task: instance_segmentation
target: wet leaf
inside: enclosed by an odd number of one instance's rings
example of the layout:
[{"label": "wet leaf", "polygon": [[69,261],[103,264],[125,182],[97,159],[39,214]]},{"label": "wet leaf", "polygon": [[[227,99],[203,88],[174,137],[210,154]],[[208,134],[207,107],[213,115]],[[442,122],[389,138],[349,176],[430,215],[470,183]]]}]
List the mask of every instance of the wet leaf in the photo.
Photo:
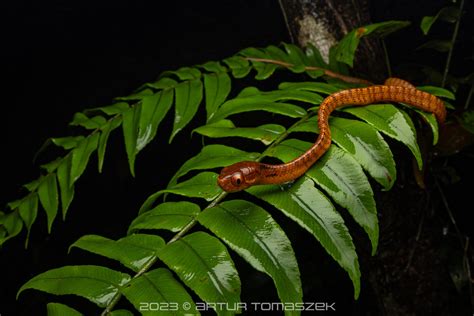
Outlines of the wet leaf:
[{"label": "wet leaf", "polygon": [[[339,204],[347,209],[354,219],[358,223],[362,226],[370,238],[372,246],[372,252],[375,253],[378,242],[378,223],[375,204],[371,187],[360,165],[348,154],[335,146],[331,146],[327,153],[307,171],[306,175],[312,179]],[[285,162],[287,162],[299,156],[312,146],[313,144],[293,139],[282,142],[269,154],[276,157]]]},{"label": "wet leaf", "polygon": [[302,90],[312,91],[321,93],[329,95],[337,92],[341,90],[333,85],[321,82],[284,82],[279,85],[279,89],[283,89],[285,90],[289,89]]},{"label": "wet leaf", "polygon": [[451,100],[455,100],[455,94],[450,91],[446,89],[440,87],[432,86],[419,86],[416,88],[420,90],[434,95],[440,97],[446,98]]},{"label": "wet leaf", "polygon": [[142,99],[140,116],[138,126],[138,132],[136,144],[136,154],[155,138],[159,126],[171,107],[173,102],[173,89],[163,90],[151,96]]},{"label": "wet leaf", "polygon": [[175,115],[174,119],[173,130],[170,137],[169,141],[170,143],[179,131],[180,131],[189,123],[196,113],[203,96],[203,86],[202,82],[198,78],[193,80],[185,81],[178,84],[175,89],[176,100],[175,103]]},{"label": "wet leaf", "polygon": [[[224,245],[217,239],[203,232],[197,232],[186,236],[174,242],[167,245],[159,251],[159,257],[170,269],[174,271],[185,284],[194,291],[203,300],[207,302],[225,302],[232,306],[240,301],[240,280],[237,271],[231,258]],[[235,314],[224,310],[218,310],[219,314],[226,315]]]},{"label": "wet leaf", "polygon": [[38,193],[39,199],[46,213],[47,217],[48,229],[48,233],[51,233],[51,227],[53,222],[56,217],[58,209],[58,194],[56,178],[56,174],[50,174],[45,176],[41,182],[38,188]]},{"label": "wet leaf", "polygon": [[267,124],[256,127],[243,127],[239,128],[232,125],[234,124],[229,120],[222,120],[215,123],[208,124],[195,129],[194,131],[200,134],[211,138],[232,137],[241,137],[261,141],[263,144],[268,145],[285,132],[285,128],[283,126],[276,124]]},{"label": "wet leaf", "polygon": [[155,235],[138,234],[134,234],[117,240],[117,241],[96,235],[85,235],[72,244],[69,249],[75,247],[118,261],[128,268],[136,272],[140,271],[143,266],[150,261],[165,244],[164,240],[160,237]]},{"label": "wet leaf", "polygon": [[296,73],[301,73],[305,71],[305,66],[309,64],[309,62],[306,56],[302,50],[300,48],[293,44],[283,43],[283,45],[289,57],[290,63],[294,65],[288,69]]},{"label": "wet leaf", "polygon": [[179,232],[200,213],[200,207],[196,204],[184,201],[179,202],[170,202],[162,203],[150,210],[138,216],[131,224],[128,231],[129,233],[143,229],[165,229],[174,232]]},{"label": "wet leaf", "polygon": [[233,56],[231,57],[223,60],[224,63],[228,65],[232,72],[232,75],[236,78],[242,78],[248,75],[251,69],[249,62],[244,58],[239,56]]},{"label": "wet leaf", "polygon": [[376,23],[357,28],[348,33],[344,37],[337,45],[334,51],[335,57],[337,61],[342,62],[353,68],[353,63],[355,52],[359,44],[360,38],[366,36],[371,35],[375,35],[383,38],[392,33],[396,31],[409,25],[411,23],[407,21],[388,21],[384,22]]},{"label": "wet leaf", "polygon": [[14,211],[7,214],[0,212],[0,221],[3,226],[4,227],[0,226],[0,246],[4,244],[8,240],[14,237],[20,233],[23,227],[23,223],[18,213]]},{"label": "wet leaf", "polygon": [[354,245],[352,239],[342,218],[327,197],[314,187],[314,182],[306,177],[302,177],[292,185],[284,188],[276,185],[257,186],[251,187],[246,191],[250,193],[274,206],[309,232],[321,243],[323,247],[338,263],[343,268],[347,271],[354,285],[354,295],[356,299],[360,291],[360,274],[358,260]]},{"label": "wet leaf", "polygon": [[[388,145],[376,129],[366,123],[355,120],[351,120],[337,117],[331,117],[329,123],[332,140],[340,147],[355,157],[360,165],[378,182],[387,190],[391,188],[396,178],[396,171],[395,164],[392,153]],[[303,132],[320,133],[317,124],[317,117],[315,116],[289,130],[292,132]]]},{"label": "wet leaf", "polygon": [[81,266],[67,266],[50,270],[38,275],[31,279],[22,286],[18,292],[17,297],[26,289],[34,289],[57,295],[66,295],[71,294],[80,296],[85,298],[102,308],[108,305],[114,296],[121,288],[124,285],[130,281],[130,276],[126,274],[103,267],[87,265]]},{"label": "wet leaf", "polygon": [[391,104],[377,104],[363,107],[352,107],[343,109],[343,111],[350,113],[364,120],[375,128],[388,136],[393,138],[405,144],[410,149],[418,163],[419,168],[422,169],[423,162],[416,138],[416,131],[412,121],[408,115]]},{"label": "wet leaf", "polygon": [[162,194],[171,193],[188,197],[193,197],[202,198],[208,201],[212,201],[215,198],[222,192],[217,183],[218,174],[211,172],[202,172],[190,179],[183,182],[168,186],[168,188],[157,192],[148,197],[140,209],[140,213],[147,211],[152,207],[155,202]]},{"label": "wet leaf", "polygon": [[67,150],[77,147],[85,138],[84,136],[76,136],[72,137],[55,138],[51,138],[51,139],[54,144]]},{"label": "wet leaf", "polygon": [[101,131],[99,140],[98,145],[98,169],[101,174],[102,170],[105,154],[107,143],[111,132],[120,126],[122,122],[122,118],[119,116],[116,117],[110,120],[104,125],[101,127]]},{"label": "wet leaf", "polygon": [[226,99],[231,90],[231,79],[227,73],[221,72],[223,73],[204,74],[204,81],[205,92],[207,121],[212,117],[219,107]]},{"label": "wet leaf", "polygon": [[428,34],[430,29],[437,19],[440,19],[448,22],[453,23],[459,18],[460,12],[458,7],[451,6],[449,7],[445,7],[440,10],[435,16],[424,16],[421,22],[420,27],[424,34],[424,36]]},{"label": "wet leaf", "polygon": [[280,298],[282,302],[302,302],[302,293],[300,275],[297,262],[290,242],[283,231],[267,212],[255,204],[242,200],[224,202],[212,208],[204,210],[198,217],[199,222],[208,228],[256,269],[267,274],[273,279]]},{"label": "wet leaf", "polygon": [[72,155],[69,154],[64,158],[58,168],[57,172],[57,176],[61,197],[61,202],[62,214],[63,220],[65,220],[68,208],[73,199],[74,195],[74,185],[71,180]]},{"label": "wet leaf", "polygon": [[66,305],[58,303],[48,303],[47,306],[47,315],[50,316],[80,316],[84,314],[82,314],[76,310]]},{"label": "wet leaf", "polygon": [[[265,111],[292,117],[300,117],[305,115],[306,111],[299,106],[287,103],[279,102],[275,102],[276,100],[284,98],[283,94],[271,96],[256,95],[241,97],[226,101],[219,109],[214,116],[210,119],[208,123],[214,123],[231,115],[251,111]],[[312,98],[311,101],[317,102],[318,99]]]},{"label": "wet leaf", "polygon": [[216,144],[205,146],[201,151],[201,152],[184,163],[169,182],[168,187],[176,185],[177,179],[192,170],[200,170],[226,166],[244,160],[255,160],[260,155],[257,153],[249,153],[232,147]]},{"label": "wet leaf", "polygon": [[70,173],[71,171],[70,178],[70,185],[77,181],[77,180],[82,174],[87,166],[90,157],[93,152],[97,149],[99,137],[99,133],[93,133],[81,141],[76,148],[72,151],[72,159]]},{"label": "wet leaf", "polygon": [[125,146],[129,164],[129,166],[132,176],[135,176],[134,165],[137,152],[137,142],[139,130],[139,125],[141,113],[141,104],[139,104],[122,113],[123,120],[122,125],[123,134],[124,138]]},{"label": "wet leaf", "polygon": [[88,109],[85,110],[86,113],[100,111],[108,115],[114,115],[121,114],[127,110],[129,109],[129,107],[128,103],[124,102],[119,102],[108,106],[100,107],[96,108]]},{"label": "wet leaf", "polygon": [[[169,315],[173,314],[180,315],[199,315],[191,296],[187,292],[185,288],[172,275],[168,269],[160,268],[145,273],[138,277],[133,279],[122,291],[124,295],[142,315]],[[155,310],[154,306],[169,306],[161,310]]]},{"label": "wet leaf", "polygon": [[75,126],[81,126],[87,129],[91,130],[100,128],[100,127],[106,123],[106,119],[105,118],[101,116],[97,116],[90,118],[85,115],[85,114],[79,112],[74,115],[73,121],[68,125]]},{"label": "wet leaf", "polygon": [[19,206],[19,213],[26,227],[27,231],[27,235],[25,243],[25,248],[27,248],[31,229],[32,224],[35,222],[37,216],[38,208],[38,196],[36,193],[32,193],[23,199],[21,204]]}]

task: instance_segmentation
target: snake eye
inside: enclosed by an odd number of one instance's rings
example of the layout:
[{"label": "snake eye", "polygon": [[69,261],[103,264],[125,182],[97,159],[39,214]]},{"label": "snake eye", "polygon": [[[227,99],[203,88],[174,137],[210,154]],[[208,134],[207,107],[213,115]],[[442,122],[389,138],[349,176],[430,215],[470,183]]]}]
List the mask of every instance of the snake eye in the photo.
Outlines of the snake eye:
[{"label": "snake eye", "polygon": [[240,187],[244,179],[243,180],[243,175],[239,172],[237,172],[232,175],[231,180],[232,184],[237,187]]}]

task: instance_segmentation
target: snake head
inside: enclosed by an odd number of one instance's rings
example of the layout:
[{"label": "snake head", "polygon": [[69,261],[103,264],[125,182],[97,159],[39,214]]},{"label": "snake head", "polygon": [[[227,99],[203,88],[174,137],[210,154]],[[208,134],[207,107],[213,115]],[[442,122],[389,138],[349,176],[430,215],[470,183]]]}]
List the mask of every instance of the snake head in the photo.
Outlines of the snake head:
[{"label": "snake head", "polygon": [[260,175],[260,163],[253,161],[242,161],[244,162],[239,162],[224,168],[222,170],[218,178],[218,184],[224,191],[229,192],[235,192],[243,190],[253,185],[258,183],[258,179]]}]

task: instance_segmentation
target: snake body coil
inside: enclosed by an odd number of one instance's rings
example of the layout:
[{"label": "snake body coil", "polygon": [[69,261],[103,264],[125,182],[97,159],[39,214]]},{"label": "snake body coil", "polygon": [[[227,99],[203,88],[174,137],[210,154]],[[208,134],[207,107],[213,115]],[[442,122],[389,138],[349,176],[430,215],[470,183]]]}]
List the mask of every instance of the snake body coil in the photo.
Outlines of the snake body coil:
[{"label": "snake body coil", "polygon": [[402,102],[422,110],[433,113],[440,124],[444,123],[446,112],[443,102],[438,98],[426,92],[420,91],[408,82],[397,78],[388,78],[383,85],[379,85],[343,90],[330,95],[322,102],[318,111],[318,125],[320,132],[313,146],[299,157],[285,164],[272,165],[251,161],[239,162],[227,167],[223,168],[218,178],[218,184],[224,191],[231,192],[239,191],[258,184],[281,184],[295,179],[303,175],[328,149],[331,143],[331,135],[328,122],[329,116],[334,109],[347,105],[356,105],[361,106],[379,102]]}]

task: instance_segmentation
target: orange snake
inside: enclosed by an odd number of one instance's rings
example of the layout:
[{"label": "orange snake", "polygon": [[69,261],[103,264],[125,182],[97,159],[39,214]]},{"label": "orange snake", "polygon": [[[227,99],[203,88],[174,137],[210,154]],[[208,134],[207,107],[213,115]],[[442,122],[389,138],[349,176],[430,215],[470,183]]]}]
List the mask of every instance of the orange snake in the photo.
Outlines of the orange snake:
[{"label": "orange snake", "polygon": [[356,105],[361,106],[383,101],[388,102],[401,102],[434,114],[439,124],[443,124],[446,116],[446,110],[442,101],[429,93],[418,90],[408,82],[397,78],[388,78],[383,85],[377,85],[340,91],[328,96],[321,104],[318,111],[318,125],[320,132],[313,146],[300,156],[287,163],[274,165],[266,164],[254,161],[245,161],[236,163],[227,167],[223,168],[218,178],[218,184],[224,191],[231,192],[239,191],[258,184],[281,184],[295,179],[303,175],[328,149],[331,143],[331,135],[328,122],[329,116],[334,109],[346,105]]}]

